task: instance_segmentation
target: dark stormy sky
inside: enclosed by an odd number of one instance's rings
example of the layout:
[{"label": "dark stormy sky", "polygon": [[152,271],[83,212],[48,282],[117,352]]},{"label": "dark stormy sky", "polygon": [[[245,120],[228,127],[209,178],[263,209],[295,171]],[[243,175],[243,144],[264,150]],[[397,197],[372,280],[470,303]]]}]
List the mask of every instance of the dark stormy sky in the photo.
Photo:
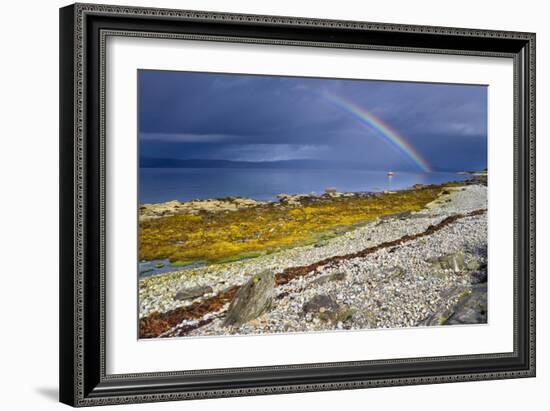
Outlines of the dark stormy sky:
[{"label": "dark stormy sky", "polygon": [[139,124],[140,154],[141,158],[218,159],[241,161],[265,161],[307,159],[339,161],[364,164],[366,169],[419,170],[417,165],[404,153],[387,142],[377,129],[367,126],[356,117],[324,98],[327,93],[367,110],[397,131],[434,170],[472,170],[485,168],[487,164],[487,90],[485,86],[354,80],[216,74],[162,71],[139,71]]}]

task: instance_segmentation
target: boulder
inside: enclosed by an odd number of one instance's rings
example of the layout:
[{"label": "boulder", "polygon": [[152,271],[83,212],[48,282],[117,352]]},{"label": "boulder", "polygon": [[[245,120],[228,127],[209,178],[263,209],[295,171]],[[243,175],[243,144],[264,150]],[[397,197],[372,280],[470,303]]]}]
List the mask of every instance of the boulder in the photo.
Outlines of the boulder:
[{"label": "boulder", "polygon": [[184,287],[179,290],[176,294],[174,298],[176,300],[191,300],[196,298],[201,297],[206,294],[213,292],[212,287],[208,286],[195,286],[193,287]]},{"label": "boulder", "polygon": [[463,324],[480,324],[487,323],[487,283],[479,284],[473,286],[470,294],[460,300],[458,304],[453,309],[453,313],[449,317],[445,323],[445,325]]},{"label": "boulder", "polygon": [[470,295],[470,290],[468,287],[457,285],[446,290],[441,293],[441,297],[444,303],[437,308],[432,314],[423,320],[416,325],[423,326],[434,326],[445,325],[450,317],[454,312],[454,307],[447,308],[447,301],[455,297],[466,296]]},{"label": "boulder", "polygon": [[239,326],[258,317],[270,308],[272,303],[274,293],[275,279],[274,274],[268,271],[264,271],[254,276],[240,288],[230,305],[227,312],[224,325],[228,326],[232,325]]},{"label": "boulder", "polygon": [[487,283],[473,285],[471,289],[462,291],[462,295],[457,304],[448,310],[444,305],[438,309],[431,315],[416,325],[423,326],[452,325],[461,324],[480,324],[487,323]]}]

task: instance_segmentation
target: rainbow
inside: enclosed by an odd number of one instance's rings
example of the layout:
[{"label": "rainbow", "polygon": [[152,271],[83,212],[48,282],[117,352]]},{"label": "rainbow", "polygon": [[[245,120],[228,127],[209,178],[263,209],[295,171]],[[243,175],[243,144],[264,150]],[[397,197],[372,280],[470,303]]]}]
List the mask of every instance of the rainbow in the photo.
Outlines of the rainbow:
[{"label": "rainbow", "polygon": [[427,162],[399,133],[373,114],[351,101],[324,91],[321,95],[331,103],[359,120],[362,124],[374,129],[378,135],[382,136],[387,143],[396,148],[403,153],[425,172],[431,172],[432,170],[430,166]]}]

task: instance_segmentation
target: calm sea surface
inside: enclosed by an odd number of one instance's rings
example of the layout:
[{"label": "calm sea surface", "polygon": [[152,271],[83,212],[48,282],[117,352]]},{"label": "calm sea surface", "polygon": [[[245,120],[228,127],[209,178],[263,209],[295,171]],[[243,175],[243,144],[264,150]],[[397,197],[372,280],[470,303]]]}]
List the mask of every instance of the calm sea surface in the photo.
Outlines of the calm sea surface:
[{"label": "calm sea surface", "polygon": [[266,201],[275,200],[277,195],[283,193],[291,194],[324,193],[325,188],[334,187],[341,192],[366,192],[403,189],[418,184],[436,184],[451,181],[461,181],[467,179],[467,175],[440,172],[422,173],[396,172],[392,178],[388,177],[386,172],[378,172],[361,170],[323,169],[239,169],[225,168],[221,169],[211,168],[140,168],[139,203],[156,203],[174,200],[186,201],[194,199],[205,199],[237,196]]}]

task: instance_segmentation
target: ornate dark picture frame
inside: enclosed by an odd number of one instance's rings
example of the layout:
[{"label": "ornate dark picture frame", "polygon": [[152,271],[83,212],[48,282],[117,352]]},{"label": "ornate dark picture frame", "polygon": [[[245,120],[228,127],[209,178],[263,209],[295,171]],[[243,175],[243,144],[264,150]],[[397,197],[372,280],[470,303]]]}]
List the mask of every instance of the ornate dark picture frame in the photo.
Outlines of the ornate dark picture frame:
[{"label": "ornate dark picture frame", "polygon": [[[60,401],[75,406],[82,406],[313,391],[527,377],[535,377],[535,34],[529,33],[297,18],[83,4],[76,4],[60,9],[60,205],[61,209],[60,280]],[[366,361],[197,371],[190,370],[126,375],[108,375],[105,371],[105,157],[105,40],[109,36],[129,36],[326,47],[512,58],[514,62],[514,301],[514,352],[461,356]]]}]

